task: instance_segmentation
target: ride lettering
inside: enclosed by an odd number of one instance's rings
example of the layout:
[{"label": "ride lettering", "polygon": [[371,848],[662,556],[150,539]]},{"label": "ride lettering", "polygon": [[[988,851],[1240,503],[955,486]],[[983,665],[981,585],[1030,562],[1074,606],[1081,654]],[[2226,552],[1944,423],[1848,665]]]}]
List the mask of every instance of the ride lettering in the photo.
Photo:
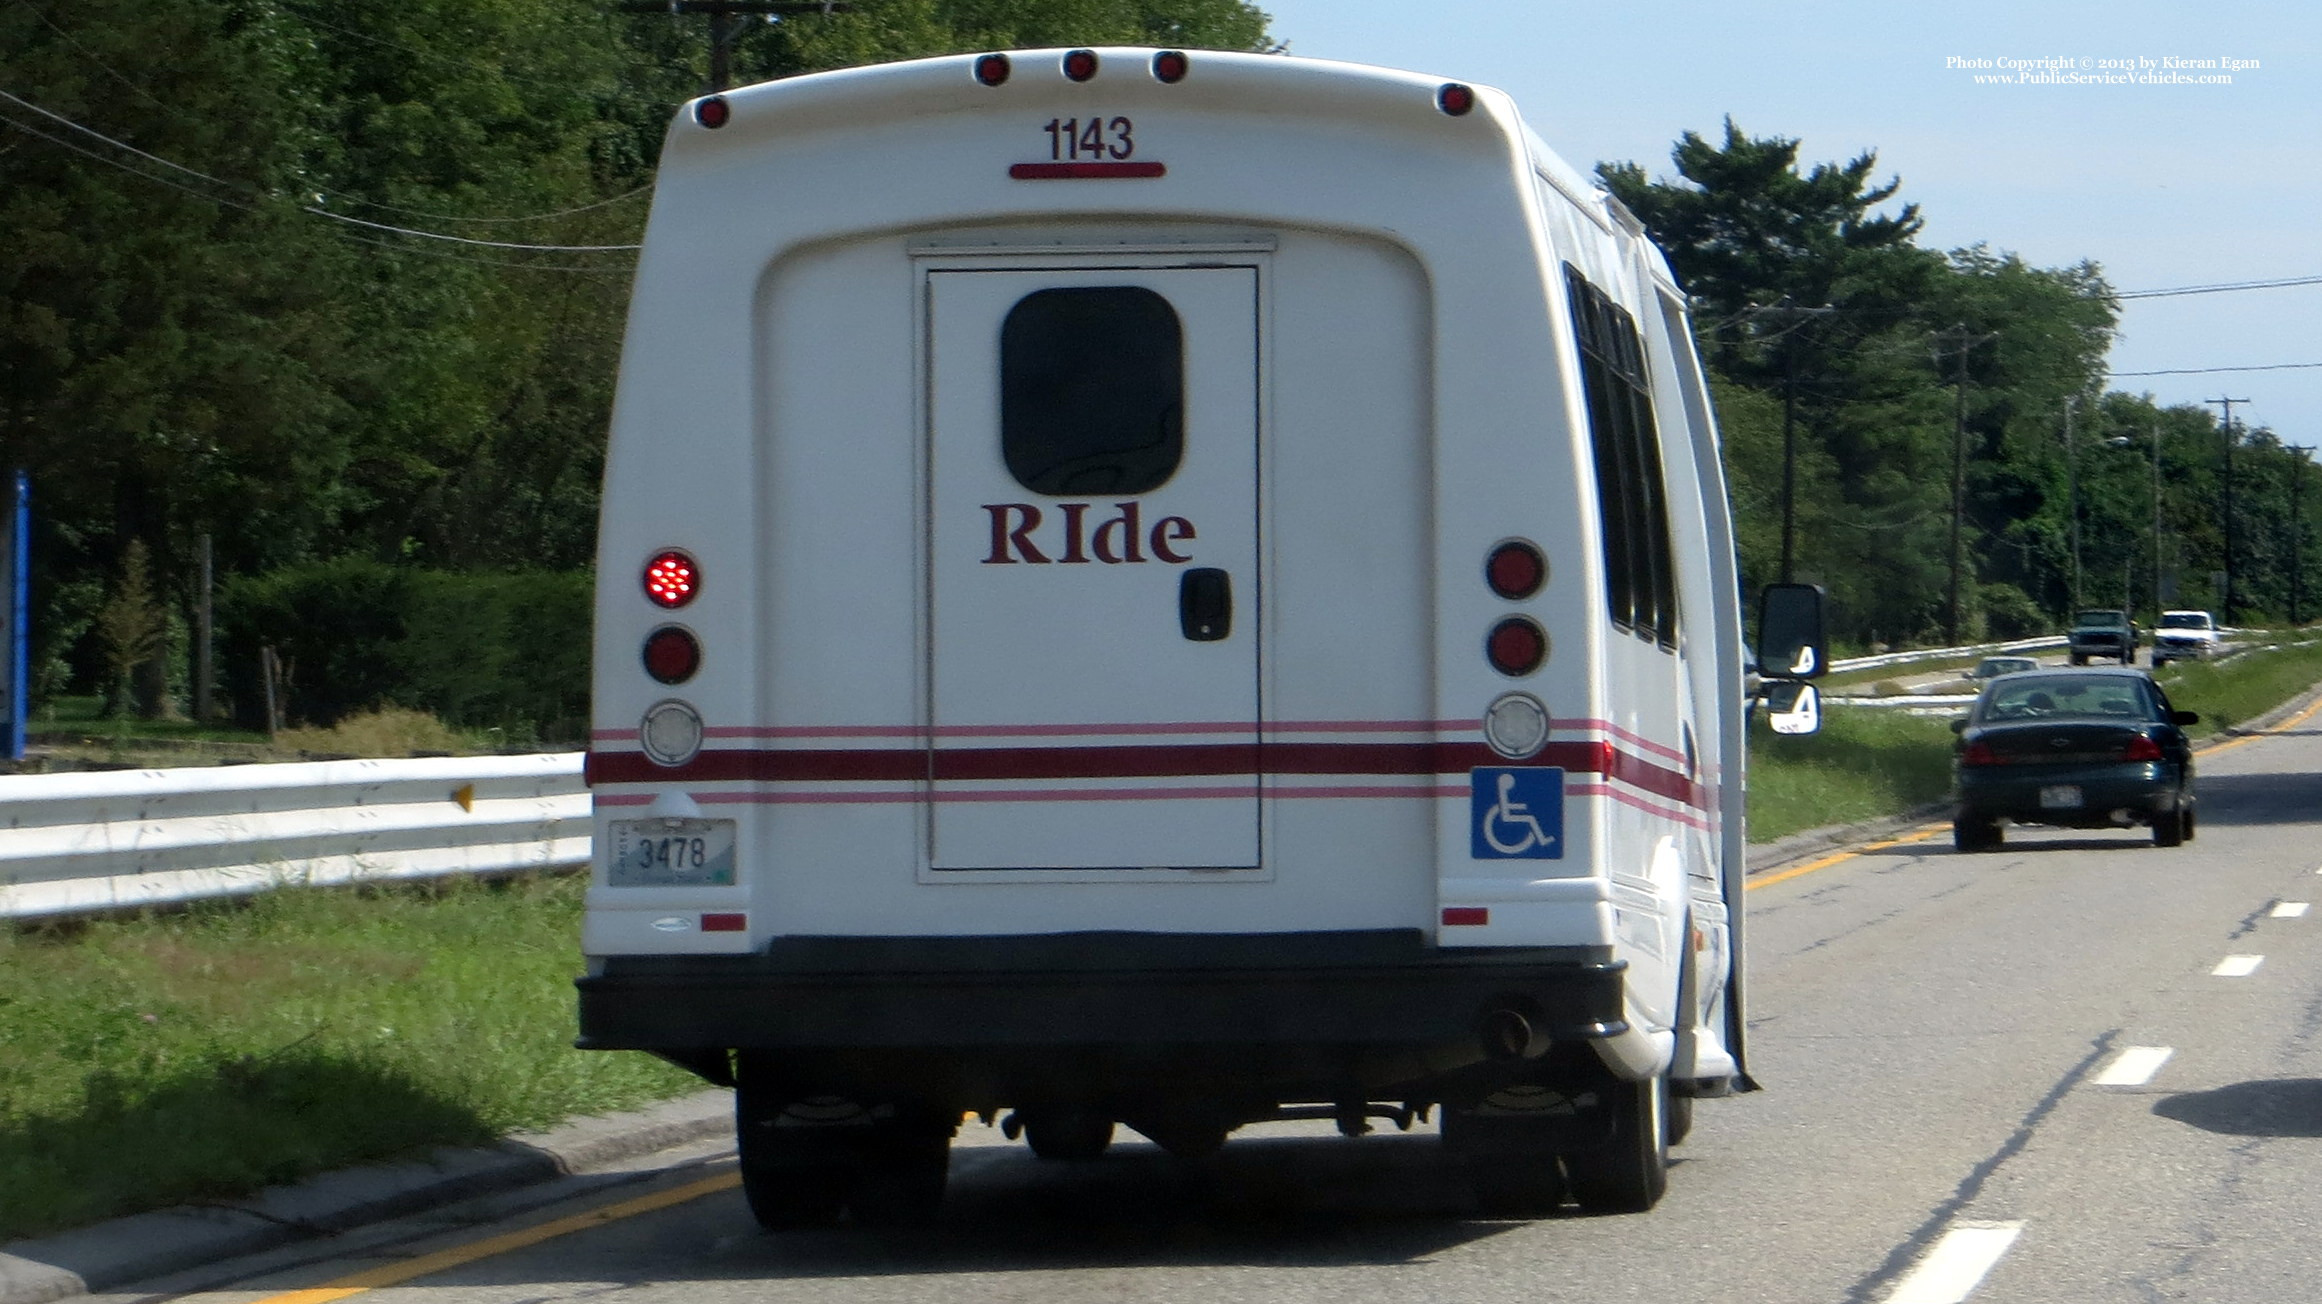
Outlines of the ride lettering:
[{"label": "ride lettering", "polygon": [[1055,504],[1057,522],[1045,544],[1035,538],[1045,519],[1041,506],[1028,503],[983,504],[989,518],[991,547],[983,564],[1085,564],[1093,561],[1106,564],[1144,563],[1150,557],[1169,564],[1185,564],[1193,558],[1175,546],[1197,538],[1195,526],[1184,516],[1164,516],[1146,530],[1141,523],[1141,504],[1134,500],[1111,504],[1116,513],[1088,529],[1087,516],[1093,504],[1071,502]]}]

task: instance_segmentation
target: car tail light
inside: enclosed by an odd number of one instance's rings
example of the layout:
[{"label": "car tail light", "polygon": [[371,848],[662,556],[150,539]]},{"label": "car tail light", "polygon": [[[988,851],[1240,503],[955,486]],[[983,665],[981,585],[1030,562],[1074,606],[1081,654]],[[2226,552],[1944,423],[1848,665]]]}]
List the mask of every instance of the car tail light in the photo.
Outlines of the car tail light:
[{"label": "car tail light", "polygon": [[1544,583],[1547,572],[1545,559],[1537,547],[1526,540],[1511,540],[1494,547],[1487,560],[1486,579],[1494,594],[1509,600],[1521,600],[1535,595]]},{"label": "car tail light", "polygon": [[1986,742],[1977,741],[1967,745],[1960,755],[1959,762],[1962,766],[1990,766],[2004,764],[2004,761]]},{"label": "car tail light", "polygon": [[1005,83],[1009,78],[1012,69],[1010,60],[1006,54],[992,53],[978,57],[973,66],[974,76],[978,82],[988,87],[996,87]]},{"label": "car tail light", "polygon": [[651,558],[644,573],[643,584],[648,597],[659,606],[672,609],[684,606],[696,596],[700,583],[699,565],[688,554],[675,550],[666,550]]},{"label": "car tail light", "polygon": [[1548,641],[1545,631],[1531,620],[1521,617],[1508,617],[1494,626],[1487,639],[1487,656],[1494,669],[1512,677],[1527,675],[1538,669],[1547,657]]},{"label": "car tail light", "polygon": [[1189,72],[1189,60],[1187,55],[1181,51],[1170,50],[1157,53],[1152,60],[1153,76],[1163,84],[1174,84],[1182,80]]},{"label": "car tail light", "polygon": [[690,631],[678,626],[671,625],[657,628],[648,635],[642,648],[642,660],[649,675],[660,683],[674,685],[688,681],[700,667],[702,650],[698,641]]},{"label": "car tail light", "polygon": [[2151,762],[2165,759],[2163,750],[2157,742],[2149,736],[2137,735],[2131,739],[2120,755],[2120,760],[2132,762]]},{"label": "car tail light", "polygon": [[1093,50],[1079,49],[1068,52],[1063,58],[1063,72],[1073,82],[1087,82],[1096,75],[1099,62],[1097,54]]}]

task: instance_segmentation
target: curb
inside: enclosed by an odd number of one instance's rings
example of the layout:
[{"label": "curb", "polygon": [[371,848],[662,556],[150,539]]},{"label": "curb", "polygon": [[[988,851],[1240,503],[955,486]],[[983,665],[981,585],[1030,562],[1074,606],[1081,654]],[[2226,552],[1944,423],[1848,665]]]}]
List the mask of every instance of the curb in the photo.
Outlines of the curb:
[{"label": "curb", "polygon": [[246,1199],[132,1215],[48,1236],[0,1244],[0,1304],[46,1304],[335,1233],[482,1195],[511,1190],[728,1132],[731,1126],[731,1093],[713,1089],[635,1112],[578,1119],[543,1133],[518,1133],[488,1148],[441,1148],[420,1160],[342,1170],[262,1191]]}]

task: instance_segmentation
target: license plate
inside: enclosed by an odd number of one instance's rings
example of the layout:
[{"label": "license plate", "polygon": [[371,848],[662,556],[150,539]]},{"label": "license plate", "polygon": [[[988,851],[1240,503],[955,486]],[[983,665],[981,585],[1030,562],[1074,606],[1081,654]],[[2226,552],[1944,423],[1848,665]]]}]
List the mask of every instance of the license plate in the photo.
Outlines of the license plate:
[{"label": "license plate", "polygon": [[2082,789],[2076,785],[2052,785],[2042,787],[2039,796],[2040,804],[2043,809],[2067,809],[2078,808],[2083,805]]},{"label": "license plate", "polygon": [[611,843],[607,874],[610,886],[734,885],[736,881],[736,822],[732,820],[669,818],[611,821],[608,831]]}]

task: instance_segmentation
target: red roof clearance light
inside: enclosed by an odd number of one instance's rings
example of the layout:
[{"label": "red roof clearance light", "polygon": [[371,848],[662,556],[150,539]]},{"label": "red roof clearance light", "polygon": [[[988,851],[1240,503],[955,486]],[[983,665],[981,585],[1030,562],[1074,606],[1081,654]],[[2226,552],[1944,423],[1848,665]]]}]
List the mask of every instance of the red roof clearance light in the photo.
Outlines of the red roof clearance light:
[{"label": "red roof clearance light", "polygon": [[711,129],[721,128],[731,120],[731,107],[725,97],[712,95],[697,102],[693,114],[701,126]]},{"label": "red roof clearance light", "polygon": [[1546,561],[1537,547],[1525,540],[1510,540],[1495,547],[1487,560],[1486,576],[1488,585],[1497,596],[1510,600],[1522,600],[1537,594],[1545,582],[1547,571]]},{"label": "red roof clearance light", "polygon": [[1175,84],[1183,80],[1189,71],[1189,59],[1185,52],[1170,50],[1157,53],[1152,60],[1152,71],[1155,79],[1165,84]]},{"label": "red roof clearance light", "polygon": [[1475,93],[1471,87],[1458,83],[1446,83],[1438,90],[1437,101],[1439,109],[1448,116],[1464,116],[1474,108],[1476,101]]},{"label": "red roof clearance light", "polygon": [[1099,63],[1097,54],[1093,50],[1079,49],[1068,52],[1063,58],[1063,70],[1067,78],[1075,82],[1087,82],[1096,75]]},{"label": "red roof clearance light", "polygon": [[993,53],[980,56],[973,65],[975,80],[988,87],[998,87],[1008,80],[1012,70],[1011,61],[1006,54]]},{"label": "red roof clearance light", "polygon": [[695,636],[681,627],[672,625],[659,627],[647,636],[642,649],[642,661],[649,675],[661,684],[674,685],[686,682],[698,671],[702,658],[702,650]]},{"label": "red roof clearance light", "polygon": [[1548,645],[1546,633],[1539,625],[1524,617],[1508,617],[1494,626],[1487,639],[1487,658],[1496,670],[1513,678],[1531,674],[1541,666],[1547,657]]},{"label": "red roof clearance light", "polygon": [[697,563],[686,552],[667,550],[653,557],[645,570],[643,580],[645,591],[650,600],[663,608],[674,609],[685,605],[697,595],[700,585],[700,575]]}]

